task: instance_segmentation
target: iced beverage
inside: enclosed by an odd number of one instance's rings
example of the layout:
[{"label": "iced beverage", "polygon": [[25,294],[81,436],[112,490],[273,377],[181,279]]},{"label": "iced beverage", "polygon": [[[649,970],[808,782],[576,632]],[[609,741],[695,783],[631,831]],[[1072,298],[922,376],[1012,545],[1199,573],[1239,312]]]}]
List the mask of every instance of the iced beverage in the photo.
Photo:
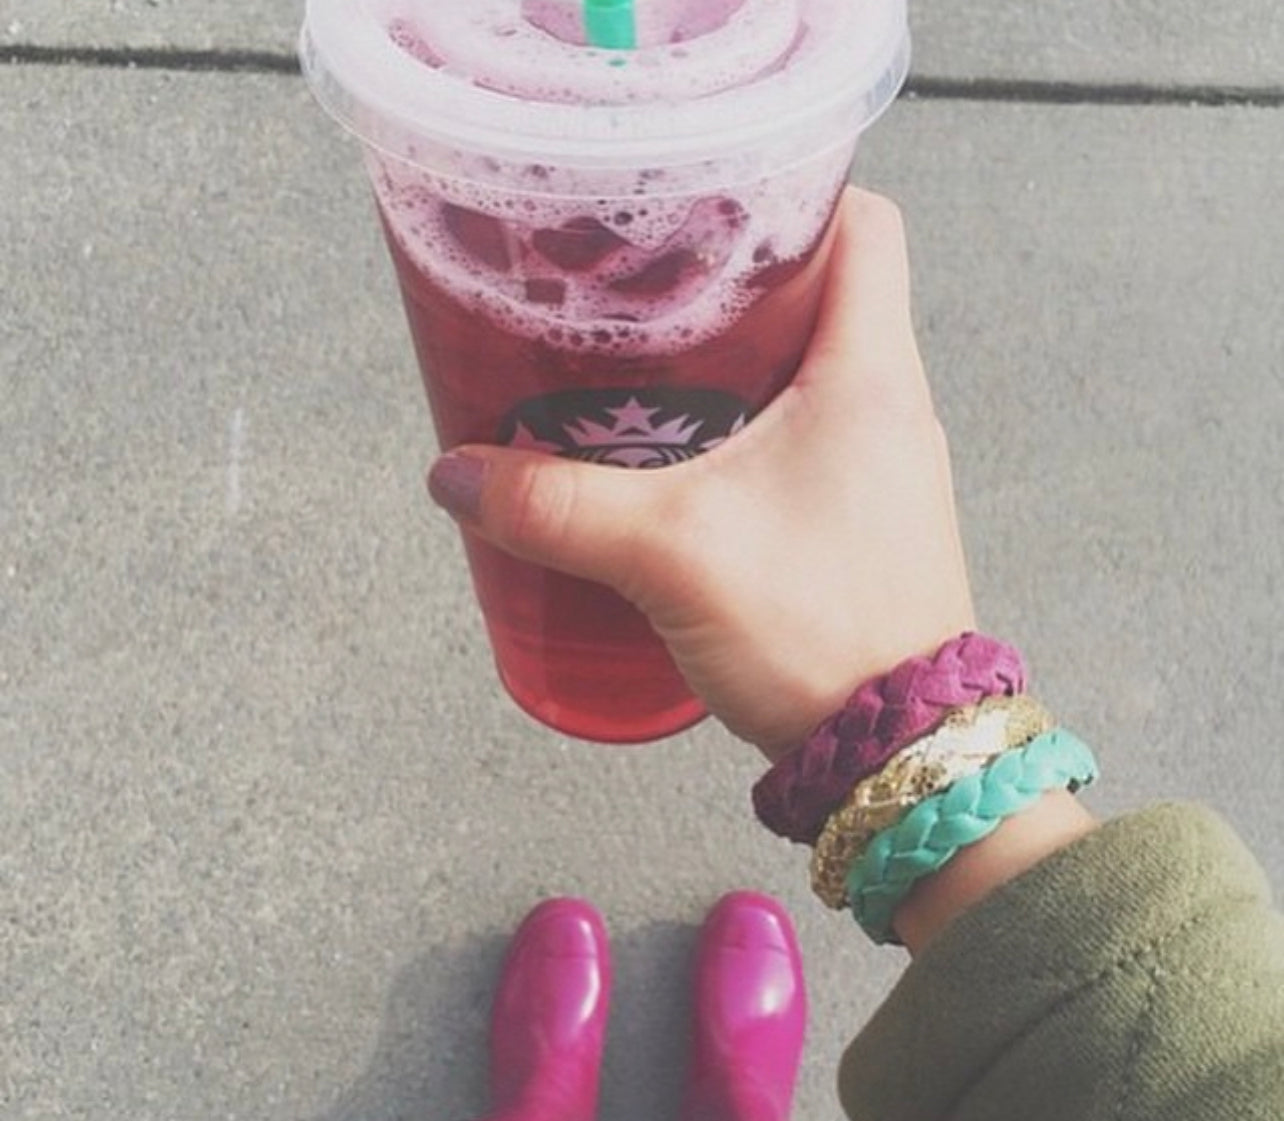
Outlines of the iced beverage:
[{"label": "iced beverage", "polygon": [[[832,216],[861,129],[885,107],[905,77],[907,53],[904,0],[636,0],[636,48],[624,52],[592,46],[582,3],[562,0],[310,0],[303,52],[306,73],[324,104],[365,141],[368,165],[440,443],[500,443],[619,468],[661,468],[709,451],[743,427],[793,376],[815,322]],[[472,574],[502,679],[515,700],[536,717],[570,735],[611,742],[653,739],[689,725],[704,714],[643,617],[608,589],[513,560],[466,534]]]}]

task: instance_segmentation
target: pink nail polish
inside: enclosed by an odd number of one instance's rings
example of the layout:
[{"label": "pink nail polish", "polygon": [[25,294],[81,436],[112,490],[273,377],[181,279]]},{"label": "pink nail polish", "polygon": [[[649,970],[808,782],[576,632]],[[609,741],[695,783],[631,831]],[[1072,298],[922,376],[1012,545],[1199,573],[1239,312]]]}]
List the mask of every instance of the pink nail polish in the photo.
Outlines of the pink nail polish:
[{"label": "pink nail polish", "polygon": [[478,520],[480,516],[481,495],[486,465],[483,460],[460,453],[447,453],[433,465],[428,477],[428,489],[433,500],[456,519],[468,521]]}]

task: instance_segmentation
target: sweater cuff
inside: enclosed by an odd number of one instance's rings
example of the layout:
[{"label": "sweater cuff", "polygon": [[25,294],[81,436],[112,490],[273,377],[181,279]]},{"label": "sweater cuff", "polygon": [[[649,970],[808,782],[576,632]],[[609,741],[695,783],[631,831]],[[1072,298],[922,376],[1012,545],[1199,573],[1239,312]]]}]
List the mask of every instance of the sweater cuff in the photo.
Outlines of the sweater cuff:
[{"label": "sweater cuff", "polygon": [[949,1116],[1020,1041],[1121,968],[1209,912],[1236,902],[1261,905],[1269,899],[1269,888],[1259,865],[1225,823],[1205,808],[1166,804],[1108,823],[998,889],[943,930],[912,963],[882,1007],[845,1053],[839,1072],[839,1094],[850,1118],[895,1121]]}]

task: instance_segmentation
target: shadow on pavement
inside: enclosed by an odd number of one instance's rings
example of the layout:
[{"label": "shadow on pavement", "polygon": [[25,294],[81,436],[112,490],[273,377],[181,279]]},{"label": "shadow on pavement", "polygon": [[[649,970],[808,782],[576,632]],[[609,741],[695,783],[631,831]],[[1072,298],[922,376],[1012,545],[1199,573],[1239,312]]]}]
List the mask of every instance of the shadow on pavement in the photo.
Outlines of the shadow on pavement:
[{"label": "shadow on pavement", "polygon": [[[461,1121],[483,1115],[489,1103],[487,1039],[490,1008],[508,938],[489,935],[466,947],[453,946],[419,957],[400,970],[391,986],[374,1055],[364,1072],[334,1105],[309,1121]],[[693,925],[656,921],[612,939],[614,982],[599,1116],[605,1121],[659,1121],[677,1117],[686,1069],[689,962],[697,931]]]}]

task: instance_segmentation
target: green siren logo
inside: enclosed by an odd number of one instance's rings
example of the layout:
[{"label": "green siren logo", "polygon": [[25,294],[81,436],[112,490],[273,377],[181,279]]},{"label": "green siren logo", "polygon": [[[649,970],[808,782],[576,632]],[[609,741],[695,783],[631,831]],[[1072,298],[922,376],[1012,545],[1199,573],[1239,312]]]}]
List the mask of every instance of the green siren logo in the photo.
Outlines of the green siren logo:
[{"label": "green siren logo", "polygon": [[514,410],[501,427],[498,442],[517,448],[540,451],[579,460],[631,468],[657,468],[683,462],[713,449],[747,425],[750,410],[742,400],[721,391],[650,388],[615,390],[573,390],[529,400]]}]

